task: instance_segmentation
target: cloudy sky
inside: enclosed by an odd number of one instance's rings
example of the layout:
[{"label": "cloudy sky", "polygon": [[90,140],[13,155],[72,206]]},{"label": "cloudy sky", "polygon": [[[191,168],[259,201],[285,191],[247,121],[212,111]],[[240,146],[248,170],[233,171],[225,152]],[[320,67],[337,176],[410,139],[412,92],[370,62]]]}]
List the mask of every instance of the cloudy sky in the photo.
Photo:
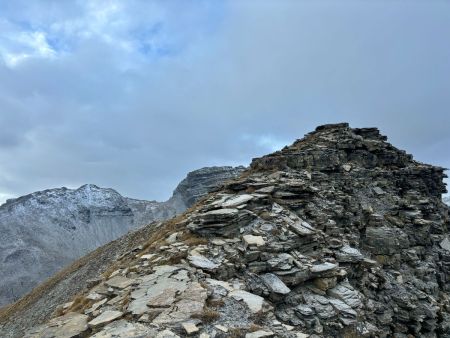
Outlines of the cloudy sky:
[{"label": "cloudy sky", "polygon": [[273,151],[313,130],[318,124],[347,121],[356,127],[378,126],[391,142],[413,154],[419,160],[450,168],[450,2],[435,0],[414,1],[276,0],[193,1],[107,0],[85,1],[35,0],[0,0],[0,200],[47,188],[63,186],[74,187],[87,183],[113,188],[130,197],[162,200],[168,197],[178,181],[189,171],[203,166],[248,164],[252,158]]}]

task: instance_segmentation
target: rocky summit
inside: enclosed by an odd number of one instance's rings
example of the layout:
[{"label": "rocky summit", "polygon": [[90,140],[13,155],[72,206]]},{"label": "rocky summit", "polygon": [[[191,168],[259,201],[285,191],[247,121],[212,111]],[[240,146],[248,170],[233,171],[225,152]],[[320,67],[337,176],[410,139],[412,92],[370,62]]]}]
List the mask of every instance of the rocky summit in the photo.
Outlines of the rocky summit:
[{"label": "rocky summit", "polygon": [[[120,257],[110,262],[109,267],[74,298],[58,306],[52,317],[27,330],[26,302],[22,301],[0,313],[2,337],[23,337],[22,329],[26,329],[25,337],[213,337],[311,337],[450,337],[450,267],[449,208],[442,202],[444,169],[414,161],[412,156],[392,146],[376,128],[352,129],[345,123],[318,127],[315,131],[278,152],[253,160],[250,169],[209,195],[182,215],[153,227],[139,243],[132,243]],[[44,288],[33,302],[42,302],[51,295]],[[23,323],[21,328],[13,325]]]}]

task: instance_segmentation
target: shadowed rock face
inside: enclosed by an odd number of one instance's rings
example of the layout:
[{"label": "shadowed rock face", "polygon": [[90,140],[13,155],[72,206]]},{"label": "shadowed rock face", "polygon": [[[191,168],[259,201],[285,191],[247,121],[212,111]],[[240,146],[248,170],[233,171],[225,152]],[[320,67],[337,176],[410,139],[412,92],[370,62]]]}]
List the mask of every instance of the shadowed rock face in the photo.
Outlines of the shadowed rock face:
[{"label": "shadowed rock face", "polygon": [[189,173],[187,178],[178,186],[170,200],[166,202],[138,200],[124,197],[114,190],[101,188],[94,185],[85,185],[75,190],[64,188],[47,190],[10,200],[0,207],[0,306],[16,300],[35,286],[75,259],[98,247],[111,241],[132,230],[155,221],[168,219],[183,211],[212,189],[225,180],[237,176],[242,169],[230,167],[205,168]]},{"label": "shadowed rock face", "polygon": [[167,203],[168,203],[175,208],[176,212],[180,213],[193,205],[198,200],[217,187],[218,183],[225,182],[230,179],[238,177],[245,169],[245,167],[237,167],[225,166],[223,167],[207,167],[188,173],[187,177],[179,183],[172,196]]},{"label": "shadowed rock face", "polygon": [[[81,336],[104,337],[124,336],[181,337],[190,334],[206,337],[244,336],[248,337],[450,337],[450,266],[449,209],[440,199],[445,190],[443,169],[414,161],[411,156],[389,144],[376,128],[352,129],[346,124],[322,126],[284,150],[253,160],[250,171],[224,185],[180,217],[155,229],[147,246],[130,249],[118,259],[110,258],[115,271],[98,279],[84,290],[85,306],[66,304],[57,317],[28,331],[26,337],[40,337],[70,330]],[[32,305],[15,313],[3,326],[4,337],[20,336],[17,322],[27,326],[27,313],[44,311]],[[35,302],[49,303],[55,286]]]}]

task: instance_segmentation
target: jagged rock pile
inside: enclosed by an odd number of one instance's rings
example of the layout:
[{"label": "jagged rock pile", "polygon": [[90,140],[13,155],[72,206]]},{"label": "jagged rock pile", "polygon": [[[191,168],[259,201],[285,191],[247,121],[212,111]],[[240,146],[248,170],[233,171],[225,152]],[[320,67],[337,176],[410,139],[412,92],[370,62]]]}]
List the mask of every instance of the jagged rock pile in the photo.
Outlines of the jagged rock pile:
[{"label": "jagged rock pile", "polygon": [[393,147],[375,128],[352,129],[346,124],[320,126],[304,138],[276,153],[254,160],[249,170],[177,219],[162,225],[146,245],[131,250],[114,265],[113,272],[98,279],[90,289],[73,301],[61,306],[57,318],[28,332],[27,337],[174,337],[185,336],[202,337],[450,337],[450,269],[449,208],[442,203],[441,195],[445,190],[443,169],[415,162],[410,155]]}]

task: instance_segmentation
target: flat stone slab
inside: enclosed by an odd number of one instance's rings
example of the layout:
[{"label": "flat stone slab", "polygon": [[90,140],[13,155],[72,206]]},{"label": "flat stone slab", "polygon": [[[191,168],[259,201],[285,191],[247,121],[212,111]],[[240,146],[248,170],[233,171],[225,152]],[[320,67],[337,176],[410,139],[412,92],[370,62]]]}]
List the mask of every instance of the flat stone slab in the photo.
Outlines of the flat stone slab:
[{"label": "flat stone slab", "polygon": [[246,235],[244,235],[243,238],[244,242],[248,245],[264,246],[265,242],[262,236]]},{"label": "flat stone slab", "polygon": [[273,337],[274,335],[274,333],[270,331],[260,330],[254,332],[248,333],[245,336],[245,338],[256,338],[269,337]]},{"label": "flat stone slab", "polygon": [[188,259],[191,264],[192,265],[198,268],[208,270],[213,270],[219,267],[219,264],[217,264],[205,257],[200,255],[191,255],[187,257],[189,258]]},{"label": "flat stone slab", "polygon": [[182,326],[186,333],[186,334],[190,335],[195,333],[199,331],[199,329],[194,323],[190,322],[185,322],[187,323],[182,323]]},{"label": "flat stone slab", "polygon": [[225,208],[230,208],[238,206],[248,202],[254,198],[252,195],[246,194],[241,194],[243,195],[238,195],[234,197],[232,197],[226,200],[222,205]]},{"label": "flat stone slab", "polygon": [[236,290],[231,292],[230,292],[229,296],[239,301],[243,301],[248,307],[252,313],[257,313],[261,311],[263,306],[264,300],[265,299],[259,296],[243,290]]},{"label": "flat stone slab", "polygon": [[179,336],[170,330],[168,329],[167,329],[163,331],[158,333],[156,336],[156,338],[180,338]]},{"label": "flat stone slab", "polygon": [[445,237],[440,243],[441,248],[445,250],[450,251],[450,241],[448,237]]},{"label": "flat stone slab", "polygon": [[298,221],[289,225],[292,231],[298,235],[301,236],[306,236],[314,234],[316,232],[314,228],[306,222],[302,221]]},{"label": "flat stone slab", "polygon": [[279,277],[274,274],[270,273],[268,273],[261,276],[261,277],[264,283],[272,292],[280,294],[287,294],[291,291],[286,285]]},{"label": "flat stone slab", "polygon": [[315,274],[319,274],[331,271],[337,269],[338,265],[333,263],[327,262],[324,263],[316,265],[313,265],[310,269],[310,271]]},{"label": "flat stone slab", "polygon": [[191,320],[192,315],[202,313],[207,296],[207,290],[202,287],[199,282],[191,282],[185,290],[177,296],[176,301],[172,305],[172,306],[166,309],[153,320],[153,323],[157,325],[162,325],[186,322]]},{"label": "flat stone slab", "polygon": [[221,331],[226,333],[227,332],[229,331],[227,327],[223,325],[218,324],[214,326],[216,327],[214,328],[216,328]]},{"label": "flat stone slab", "polygon": [[105,326],[101,331],[90,337],[93,338],[127,338],[146,337],[150,337],[156,334],[150,329],[141,324],[137,323],[131,323],[125,320],[119,320]]},{"label": "flat stone slab", "polygon": [[104,325],[113,321],[123,316],[123,314],[121,311],[107,310],[88,323],[89,326],[95,328]]},{"label": "flat stone slab", "polygon": [[213,217],[211,218],[218,217],[229,217],[238,214],[239,210],[235,208],[223,208],[221,209],[213,210],[205,213],[204,216],[209,217]]},{"label": "flat stone slab", "polygon": [[126,309],[134,315],[141,315],[150,310],[150,307],[157,308],[165,308],[170,307],[175,300],[175,295],[184,291],[188,286],[189,279],[187,275],[187,271],[173,266],[160,266],[155,268],[155,272],[142,278],[143,280],[131,294],[132,300]]},{"label": "flat stone slab", "polygon": [[365,258],[364,257],[360,251],[347,245],[344,245],[340,250],[336,252],[336,257],[339,262],[356,262],[361,261]]},{"label": "flat stone slab", "polygon": [[105,282],[105,284],[111,287],[117,288],[119,289],[123,289],[131,285],[136,283],[136,280],[125,277],[124,276],[116,275]]},{"label": "flat stone slab", "polygon": [[49,321],[49,323],[31,330],[23,337],[28,338],[56,337],[60,338],[71,338],[80,336],[84,332],[89,328],[87,322],[89,317],[85,315],[71,312],[63,316],[55,318]]},{"label": "flat stone slab", "polygon": [[335,287],[327,291],[327,294],[331,296],[341,300],[351,307],[354,308],[358,308],[360,307],[362,303],[358,295],[358,292],[351,287],[350,285],[345,285],[343,282]]}]

